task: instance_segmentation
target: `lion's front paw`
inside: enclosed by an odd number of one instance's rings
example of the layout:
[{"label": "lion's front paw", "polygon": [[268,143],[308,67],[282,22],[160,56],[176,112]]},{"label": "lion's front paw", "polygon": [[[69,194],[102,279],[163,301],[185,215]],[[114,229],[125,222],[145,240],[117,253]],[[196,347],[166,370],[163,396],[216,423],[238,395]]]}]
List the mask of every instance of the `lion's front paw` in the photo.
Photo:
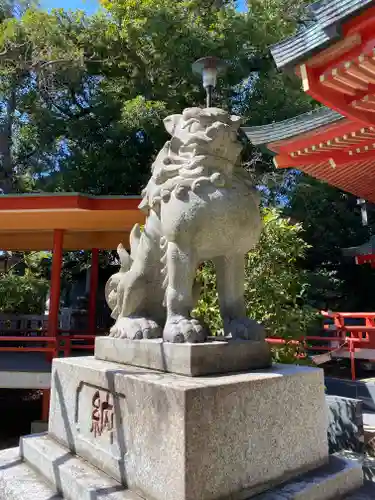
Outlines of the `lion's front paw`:
[{"label": "lion's front paw", "polygon": [[207,329],[196,319],[179,316],[175,316],[167,320],[164,329],[163,336],[164,342],[181,343],[187,342],[190,343],[203,343],[207,338]]},{"label": "lion's front paw", "polygon": [[141,317],[124,317],[118,319],[110,331],[110,336],[120,338],[125,338],[133,340],[159,338],[163,335],[160,327],[154,320]]},{"label": "lion's front paw", "polygon": [[254,320],[246,317],[234,318],[230,318],[226,317],[228,318],[224,318],[224,331],[225,335],[235,339],[249,340],[256,341],[263,341],[265,338],[265,330],[263,326]]}]

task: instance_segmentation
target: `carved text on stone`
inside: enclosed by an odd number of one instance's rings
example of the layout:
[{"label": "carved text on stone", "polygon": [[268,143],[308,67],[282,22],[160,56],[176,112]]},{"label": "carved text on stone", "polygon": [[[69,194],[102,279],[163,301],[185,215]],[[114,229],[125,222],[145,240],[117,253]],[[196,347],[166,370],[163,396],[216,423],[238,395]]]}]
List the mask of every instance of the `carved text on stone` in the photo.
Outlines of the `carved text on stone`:
[{"label": "carved text on stone", "polygon": [[90,432],[94,434],[94,437],[100,436],[106,431],[110,432],[112,436],[114,424],[114,411],[113,398],[109,392],[105,391],[105,397],[98,389],[94,394],[92,400],[91,425]]}]

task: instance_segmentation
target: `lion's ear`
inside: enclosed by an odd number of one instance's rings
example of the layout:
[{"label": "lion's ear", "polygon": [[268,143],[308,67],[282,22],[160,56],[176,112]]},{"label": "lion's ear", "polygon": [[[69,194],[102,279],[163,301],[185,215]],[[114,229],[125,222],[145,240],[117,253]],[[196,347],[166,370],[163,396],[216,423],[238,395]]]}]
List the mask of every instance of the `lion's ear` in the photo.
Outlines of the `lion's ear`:
[{"label": "lion's ear", "polygon": [[168,133],[172,136],[174,135],[174,132],[182,117],[182,115],[180,114],[176,114],[168,116],[164,120],[164,125]]}]

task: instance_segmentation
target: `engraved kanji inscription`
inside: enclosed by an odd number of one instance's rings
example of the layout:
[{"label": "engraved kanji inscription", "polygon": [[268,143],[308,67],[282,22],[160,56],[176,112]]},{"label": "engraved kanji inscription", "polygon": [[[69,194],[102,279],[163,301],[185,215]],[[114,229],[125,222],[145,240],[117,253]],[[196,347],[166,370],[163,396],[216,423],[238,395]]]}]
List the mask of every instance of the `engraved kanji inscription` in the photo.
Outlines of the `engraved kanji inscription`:
[{"label": "engraved kanji inscription", "polygon": [[114,414],[113,397],[109,392],[105,391],[101,391],[97,390],[94,394],[92,400],[91,427],[90,432],[94,434],[94,437],[101,436],[104,432],[108,432],[112,435],[114,423]]}]

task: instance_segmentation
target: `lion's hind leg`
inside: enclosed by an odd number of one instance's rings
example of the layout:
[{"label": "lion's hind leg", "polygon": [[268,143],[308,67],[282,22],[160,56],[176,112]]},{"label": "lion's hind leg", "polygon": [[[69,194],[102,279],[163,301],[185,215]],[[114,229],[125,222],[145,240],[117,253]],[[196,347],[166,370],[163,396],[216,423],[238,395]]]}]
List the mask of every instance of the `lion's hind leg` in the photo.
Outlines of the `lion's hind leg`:
[{"label": "lion's hind leg", "polygon": [[217,278],[217,287],[221,314],[224,326],[224,334],[234,339],[255,340],[264,340],[265,335],[264,328],[255,321],[247,317],[244,296],[245,266],[245,257],[241,254],[234,254],[223,257],[218,257],[214,259]]}]

